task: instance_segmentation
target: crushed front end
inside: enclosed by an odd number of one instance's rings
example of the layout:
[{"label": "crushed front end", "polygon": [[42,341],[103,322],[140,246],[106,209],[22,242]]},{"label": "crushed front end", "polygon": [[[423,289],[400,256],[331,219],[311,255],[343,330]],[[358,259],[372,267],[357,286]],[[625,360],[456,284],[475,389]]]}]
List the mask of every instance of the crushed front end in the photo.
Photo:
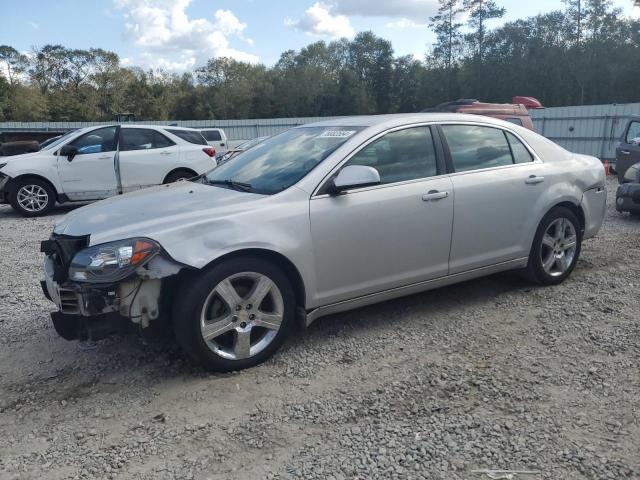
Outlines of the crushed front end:
[{"label": "crushed front end", "polygon": [[45,280],[41,282],[45,296],[57,305],[58,311],[51,314],[54,326],[58,334],[68,340],[95,340],[117,333],[123,333],[147,327],[163,313],[162,302],[163,290],[171,283],[166,281],[178,274],[183,266],[170,258],[155,241],[144,238],[137,238],[93,246],[89,246],[89,236],[70,236],[53,234],[49,240],[42,242],[41,251],[45,254],[44,263]]}]

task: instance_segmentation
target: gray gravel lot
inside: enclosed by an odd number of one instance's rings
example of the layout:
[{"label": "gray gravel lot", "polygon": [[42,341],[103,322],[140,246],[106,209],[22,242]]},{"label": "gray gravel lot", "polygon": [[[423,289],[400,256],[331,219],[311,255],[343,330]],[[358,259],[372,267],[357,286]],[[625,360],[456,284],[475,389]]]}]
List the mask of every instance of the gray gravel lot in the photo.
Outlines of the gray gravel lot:
[{"label": "gray gravel lot", "polygon": [[47,314],[53,307],[41,294],[39,241],[48,237],[53,224],[66,209],[40,219],[20,219],[7,207],[0,208],[0,478],[228,479],[297,478],[471,479],[491,478],[477,469],[534,471],[513,477],[519,479],[640,479],[640,217],[621,216],[612,208],[615,184],[611,179],[609,212],[599,237],[585,243],[579,265],[569,280],[559,287],[542,288],[529,285],[510,274],[495,276],[319,320],[306,333],[293,336],[278,355],[262,366],[236,374],[208,375],[184,358],[172,341],[131,336],[92,343],[68,342],[56,336]]}]

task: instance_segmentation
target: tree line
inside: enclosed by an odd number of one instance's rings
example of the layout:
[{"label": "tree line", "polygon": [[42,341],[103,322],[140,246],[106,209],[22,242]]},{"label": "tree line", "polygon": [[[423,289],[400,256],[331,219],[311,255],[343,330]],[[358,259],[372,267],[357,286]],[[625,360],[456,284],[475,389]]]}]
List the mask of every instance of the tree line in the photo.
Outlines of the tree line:
[{"label": "tree line", "polygon": [[509,102],[513,95],[535,96],[547,106],[634,102],[640,100],[640,21],[627,17],[608,0],[564,0],[563,9],[505,23],[497,28],[489,29],[488,22],[505,16],[505,9],[492,0],[441,0],[439,9],[428,25],[438,38],[421,61],[411,56],[395,56],[391,43],[371,32],[360,32],[353,40],[319,41],[298,50],[286,50],[272,67],[242,62],[229,58],[214,58],[193,71],[180,74],[123,66],[117,54],[101,49],[70,49],[60,45],[45,45],[24,55],[9,45],[0,46],[0,60],[5,66],[0,79],[0,120],[55,121],[110,120],[114,113],[134,112],[137,119],[164,120],[259,118],[413,112],[456,98],[474,98],[492,102]]}]

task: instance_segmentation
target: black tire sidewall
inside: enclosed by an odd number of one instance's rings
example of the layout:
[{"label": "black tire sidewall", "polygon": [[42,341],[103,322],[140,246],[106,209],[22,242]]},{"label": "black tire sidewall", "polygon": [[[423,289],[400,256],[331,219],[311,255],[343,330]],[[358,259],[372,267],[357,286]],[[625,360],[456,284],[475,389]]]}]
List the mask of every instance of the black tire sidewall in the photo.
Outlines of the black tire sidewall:
[{"label": "black tire sidewall", "polygon": [[178,170],[168,175],[164,184],[173,183],[181,179],[183,179],[187,180],[197,175],[195,175],[185,170]]},{"label": "black tire sidewall", "polygon": [[[20,179],[14,182],[9,194],[9,201],[12,208],[25,217],[35,217],[44,215],[51,211],[55,205],[56,201],[56,193],[54,188],[46,181],[35,178],[27,178],[23,179]],[[48,197],[48,203],[45,208],[37,212],[30,212],[22,208],[17,201],[17,195],[19,190],[26,185],[38,185],[46,190]]]},{"label": "black tire sidewall", "polygon": [[[535,280],[544,285],[556,285],[561,283],[569,277],[578,262],[581,251],[582,239],[583,233],[577,216],[569,209],[565,207],[556,207],[546,214],[540,223],[536,233],[530,254],[528,265],[531,275]],[[542,265],[541,253],[542,245],[542,239],[547,229],[552,222],[559,218],[564,218],[570,221],[575,228],[577,240],[576,250],[573,261],[568,270],[561,275],[557,276],[552,276],[545,271]]]},{"label": "black tire sidewall", "polygon": [[[220,372],[237,371],[257,365],[263,362],[275,353],[282,344],[294,323],[296,306],[294,292],[288,277],[276,266],[262,258],[242,257],[227,260],[206,270],[184,283],[175,296],[174,306],[172,314],[172,325],[177,341],[185,352],[209,371]],[[239,360],[231,360],[220,357],[209,349],[201,335],[200,328],[200,315],[203,304],[210,292],[218,283],[231,275],[247,271],[255,272],[268,276],[280,290],[284,304],[284,315],[280,329],[271,343],[263,351],[251,358]]]}]

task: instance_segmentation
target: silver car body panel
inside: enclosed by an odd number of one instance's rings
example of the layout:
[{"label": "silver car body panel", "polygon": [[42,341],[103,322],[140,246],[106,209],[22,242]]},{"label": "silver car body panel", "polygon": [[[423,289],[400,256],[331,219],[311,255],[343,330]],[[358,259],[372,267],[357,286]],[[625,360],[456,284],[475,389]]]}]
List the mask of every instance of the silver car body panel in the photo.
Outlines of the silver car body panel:
[{"label": "silver car body panel", "polygon": [[[71,212],[56,225],[55,233],[70,235],[90,235],[90,245],[139,236],[155,239],[175,261],[200,269],[230,253],[256,249],[278,253],[294,264],[304,284],[305,306],[311,319],[330,313],[525,265],[537,225],[548,210],[564,201],[583,209],[585,217],[585,237],[593,236],[600,227],[604,214],[604,174],[601,162],[592,157],[570,153],[536,133],[496,119],[457,114],[402,114],[337,119],[305,126],[364,126],[290,189],[271,196],[242,192],[191,182],[180,182],[117,196]],[[359,149],[387,131],[410,126],[450,123],[492,126],[514,133],[535,155],[535,162],[443,175],[423,179],[363,188],[332,197],[318,193],[322,185]],[[433,202],[422,199],[432,189],[449,194]],[[532,175],[545,177],[542,183],[529,184],[525,181]]]}]

